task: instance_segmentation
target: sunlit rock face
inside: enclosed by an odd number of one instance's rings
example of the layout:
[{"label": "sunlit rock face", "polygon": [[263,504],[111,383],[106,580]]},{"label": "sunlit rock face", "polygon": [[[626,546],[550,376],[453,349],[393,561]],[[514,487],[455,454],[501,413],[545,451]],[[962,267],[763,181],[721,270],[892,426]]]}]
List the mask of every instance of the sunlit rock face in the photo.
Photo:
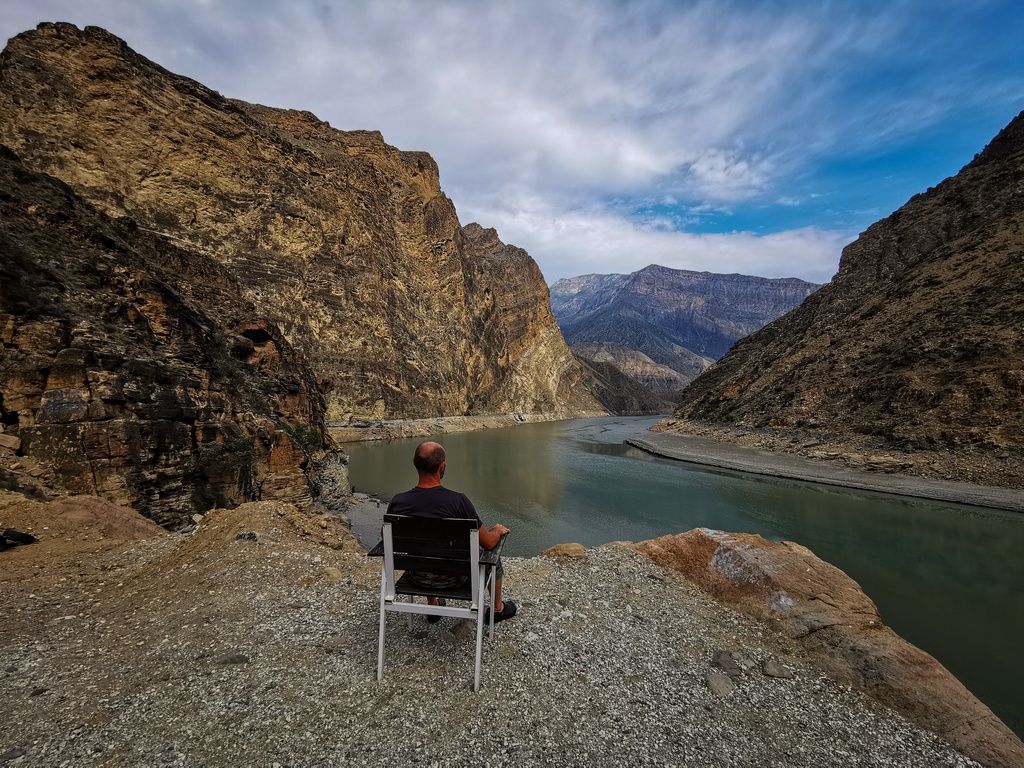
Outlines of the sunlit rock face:
[{"label": "sunlit rock face", "polygon": [[834,435],[872,435],[903,447],[991,446],[1004,452],[997,460],[1019,460],[1024,438],[1024,306],[1020,295],[1024,279],[1024,115],[1019,116],[959,173],[913,199],[889,217],[873,225],[844,250],[838,275],[791,313],[736,344],[732,351],[685,390],[676,418],[753,427],[803,427]]},{"label": "sunlit rock face", "polygon": [[[636,384],[646,395],[646,400],[652,402],[651,412],[670,413],[675,407],[678,394],[692,378],[656,362],[642,352],[617,344],[598,342],[572,344],[570,348],[577,356],[593,366],[607,365],[612,367]],[[702,359],[698,367],[702,370],[710,362]]]},{"label": "sunlit rock face", "polygon": [[373,131],[338,131],[308,112],[275,109],[230,99],[155,65],[103,30],[47,23],[11,40],[0,59],[0,138],[31,167],[57,177],[109,215],[130,217],[141,226],[214,260],[236,281],[240,294],[302,351],[326,394],[328,420],[518,412],[560,417],[603,411],[578,383],[587,375],[568,350],[550,313],[548,291],[534,262],[525,252],[501,244],[492,230],[461,226],[453,205],[440,189],[437,165],[427,153],[398,151]]},{"label": "sunlit rock face", "polygon": [[87,494],[132,507],[164,526],[185,525],[197,511],[257,499],[280,499],[306,506],[312,499],[311,483],[334,470],[323,439],[325,405],[314,374],[273,323],[259,316],[228,271],[208,258],[147,231],[127,219],[112,220],[54,178],[26,169],[6,147],[0,151],[0,482],[37,494]]},{"label": "sunlit rock face", "polygon": [[469,404],[473,411],[509,413],[550,413],[557,417],[602,414],[605,409],[591,395],[592,379],[589,371],[578,362],[567,346],[550,308],[550,295],[539,268],[526,251],[502,243],[494,230],[472,223],[461,229],[460,234],[468,260],[467,274],[469,293],[476,300],[467,306],[467,320],[475,339],[466,352],[475,400]]}]

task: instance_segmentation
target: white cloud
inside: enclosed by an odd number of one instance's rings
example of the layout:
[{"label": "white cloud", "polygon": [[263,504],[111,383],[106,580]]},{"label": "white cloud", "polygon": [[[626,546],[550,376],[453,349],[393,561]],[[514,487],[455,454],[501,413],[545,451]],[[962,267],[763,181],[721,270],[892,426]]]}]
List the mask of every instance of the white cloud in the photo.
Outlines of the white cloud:
[{"label": "white cloud", "polygon": [[[1019,68],[990,77],[1003,52],[1018,50],[1012,34],[990,52],[970,30],[976,6],[949,0],[910,0],[883,4],[674,0],[515,0],[89,0],[2,0],[0,30],[10,35],[48,19],[103,26],[158,63],[238,99],[311,111],[340,129],[379,129],[387,141],[403,149],[429,151],[439,163],[443,188],[456,202],[461,218],[497,228],[503,240],[529,249],[550,278],[597,271],[616,263],[651,263],[769,275],[792,274],[820,281],[832,274],[843,237],[829,221],[776,235],[696,235],[683,232],[699,211],[755,205],[762,211],[785,206],[793,216],[811,210],[804,203],[820,193],[841,206],[841,182],[793,187],[826,160],[876,153],[984,97],[1008,103],[1024,94]],[[990,8],[1012,9],[1008,0],[990,0]]]},{"label": "white cloud", "polygon": [[706,151],[699,157],[687,165],[687,169],[693,177],[696,189],[707,197],[720,200],[742,200],[756,195],[767,187],[771,170],[769,164],[752,157],[745,157],[738,152],[728,152],[716,149]]},{"label": "white cloud", "polygon": [[[188,74],[229,95],[273,105],[310,109],[339,128],[376,128],[398,147],[429,150],[441,163],[444,175],[460,186],[470,177],[486,188],[518,183],[558,190],[632,190],[669,178],[683,195],[731,200],[757,192],[765,183],[756,158],[742,147],[741,136],[758,115],[777,101],[779,89],[796,69],[812,38],[800,24],[768,26],[741,14],[724,15],[701,3],[665,12],[655,4],[545,2],[490,3],[377,1],[327,5],[312,3],[193,3],[180,3],[173,19],[163,3],[148,3],[162,19],[159,38],[143,25],[136,36],[119,23],[113,29],[168,68]],[[96,2],[95,15],[103,16],[104,3]]]},{"label": "white cloud", "polygon": [[842,248],[855,237],[849,233],[833,232],[809,227],[766,235],[743,232],[692,234],[652,223],[640,228],[633,220],[616,215],[603,208],[554,210],[544,200],[520,198],[510,205],[496,201],[496,207],[459,212],[463,223],[485,221],[496,229],[504,242],[526,247],[538,262],[547,281],[589,273],[630,273],[651,264],[687,270],[745,274],[769,277],[798,277],[814,282],[827,283],[837,271]]}]

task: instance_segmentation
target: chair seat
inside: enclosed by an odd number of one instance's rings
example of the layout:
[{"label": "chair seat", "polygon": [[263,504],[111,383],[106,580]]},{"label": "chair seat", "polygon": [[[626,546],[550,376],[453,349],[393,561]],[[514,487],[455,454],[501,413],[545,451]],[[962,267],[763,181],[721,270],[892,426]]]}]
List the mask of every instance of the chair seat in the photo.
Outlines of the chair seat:
[{"label": "chair seat", "polygon": [[405,595],[442,598],[457,600],[473,601],[472,589],[472,584],[468,581],[463,585],[451,588],[436,588],[424,586],[414,581],[410,573],[406,572],[395,582],[396,593]]}]

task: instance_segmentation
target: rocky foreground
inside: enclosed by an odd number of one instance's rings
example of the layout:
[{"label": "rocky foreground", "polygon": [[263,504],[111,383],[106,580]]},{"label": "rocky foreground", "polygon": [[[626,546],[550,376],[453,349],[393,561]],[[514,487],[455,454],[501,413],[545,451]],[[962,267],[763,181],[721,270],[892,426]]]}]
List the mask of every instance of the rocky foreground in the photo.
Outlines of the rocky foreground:
[{"label": "rocky foreground", "polygon": [[[657,565],[626,544],[588,550],[566,546],[546,556],[507,562],[507,593],[521,605],[520,616],[497,627],[494,643],[485,643],[481,694],[472,694],[472,633],[467,625],[447,619],[433,626],[418,618],[410,635],[402,618],[389,622],[387,668],[382,682],[375,681],[379,573],[339,516],[305,514],[282,502],[253,503],[209,513],[193,531],[170,535],[132,512],[89,496],[34,503],[15,493],[0,492],[0,523],[38,534],[40,542],[0,552],[5,615],[0,627],[0,763],[13,766],[264,765],[607,765],[611,764],[959,766],[978,765],[941,738],[821,671],[821,666],[800,642],[724,606],[675,569]],[[984,763],[1011,766],[1021,753],[1009,742],[989,748]]]}]

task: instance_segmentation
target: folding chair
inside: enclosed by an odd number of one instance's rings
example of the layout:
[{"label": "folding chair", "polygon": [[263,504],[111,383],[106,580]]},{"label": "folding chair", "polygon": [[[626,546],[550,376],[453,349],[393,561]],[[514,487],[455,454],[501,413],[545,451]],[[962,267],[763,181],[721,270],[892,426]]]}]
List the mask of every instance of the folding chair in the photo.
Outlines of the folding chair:
[{"label": "folding chair", "polygon": [[[386,613],[391,612],[408,613],[410,632],[413,614],[460,617],[476,621],[476,645],[474,691],[479,692],[483,632],[485,607],[489,607],[489,639],[493,640],[494,618],[494,591],[495,569],[504,539],[491,551],[480,551],[478,524],[473,519],[435,519],[385,514],[381,542],[367,554],[382,557],[379,645],[377,679],[383,678]],[[414,583],[409,571],[462,575],[467,577],[466,584],[451,589],[424,587]],[[451,601],[467,602],[468,606],[436,605],[415,602],[414,597],[436,597]],[[398,579],[394,578],[396,569],[407,571]],[[409,600],[399,600],[398,595],[405,595]]]}]

